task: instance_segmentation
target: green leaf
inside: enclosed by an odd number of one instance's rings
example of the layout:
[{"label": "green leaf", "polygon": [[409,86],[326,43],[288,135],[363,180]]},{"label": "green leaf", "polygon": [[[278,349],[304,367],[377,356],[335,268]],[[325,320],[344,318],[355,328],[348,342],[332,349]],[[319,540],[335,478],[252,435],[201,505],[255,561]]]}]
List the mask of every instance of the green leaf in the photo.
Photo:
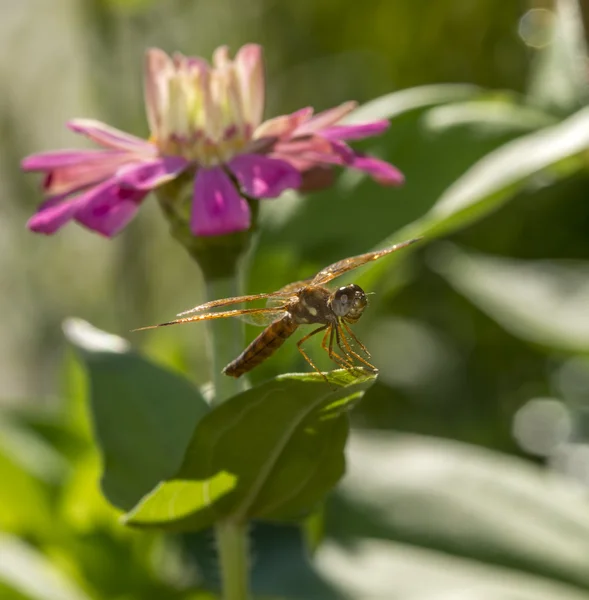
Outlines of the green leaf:
[{"label": "green leaf", "polygon": [[570,114],[589,103],[589,73],[587,67],[587,48],[581,10],[578,0],[557,0],[556,5],[556,12],[547,14],[554,14],[554,20],[549,26],[546,22],[537,24],[542,28],[551,27],[551,38],[537,53],[535,64],[531,74],[528,95],[531,102],[559,114]]},{"label": "green leaf", "polygon": [[460,127],[469,128],[473,137],[490,136],[499,137],[516,133],[527,133],[550,125],[554,125],[557,121],[555,117],[537,108],[522,105],[498,95],[494,97],[453,103],[432,108],[425,116],[425,121],[430,131],[442,131],[446,129]]},{"label": "green leaf", "polygon": [[182,466],[172,481],[164,482],[126,516],[127,524],[146,527],[153,526],[182,531],[204,529],[222,517],[244,522],[249,519],[288,520],[296,518],[310,511],[337,482],[343,474],[345,465],[343,452],[349,428],[346,412],[374,381],[374,376],[359,370],[353,374],[343,371],[331,372],[328,383],[318,374],[284,375],[232,398],[205,416],[196,427]]},{"label": "green leaf", "polygon": [[[504,145],[485,156],[470,168],[447,189],[424,216],[403,228],[380,245],[387,246],[402,240],[422,236],[428,239],[444,235],[466,226],[498,208],[524,188],[534,176],[545,171],[554,178],[567,176],[585,165],[582,159],[574,160],[581,152],[589,147],[589,108],[585,108],[557,125],[523,136]],[[357,282],[370,290],[398,258],[407,254],[406,250],[379,261],[375,261],[365,268],[361,277],[356,277]]]},{"label": "green leaf", "polygon": [[13,590],[31,600],[88,600],[88,596],[62,574],[42,555],[36,550],[14,537],[0,534],[0,593],[3,585],[9,590]]},{"label": "green leaf", "polygon": [[415,87],[390,93],[375,99],[359,107],[346,117],[345,122],[350,124],[382,119],[394,119],[408,112],[423,108],[467,99],[480,94],[482,88],[469,84],[434,84]]},{"label": "green leaf", "polygon": [[587,319],[589,303],[589,263],[585,262],[539,260],[535,261],[516,260],[465,252],[448,244],[438,250],[432,265],[454,288],[511,333],[528,341],[571,352],[587,352],[589,348],[589,323]]},{"label": "green leaf", "polygon": [[383,599],[390,598],[389,589],[401,590],[401,597],[439,598],[456,596],[467,588],[479,591],[468,598],[522,599],[587,598],[589,587],[589,502],[576,483],[522,459],[451,441],[420,436],[362,431],[354,434],[347,445],[348,471],[328,511],[327,536],[333,542],[319,549],[320,573],[350,597]]},{"label": "green leaf", "polygon": [[171,477],[179,468],[195,424],[208,412],[208,405],[197,390],[188,380],[151,362],[131,351],[126,341],[95,329],[83,321],[70,320],[65,323],[66,336],[78,350],[89,374],[91,410],[96,437],[104,460],[103,492],[112,504],[127,511],[132,507],[161,480]]}]

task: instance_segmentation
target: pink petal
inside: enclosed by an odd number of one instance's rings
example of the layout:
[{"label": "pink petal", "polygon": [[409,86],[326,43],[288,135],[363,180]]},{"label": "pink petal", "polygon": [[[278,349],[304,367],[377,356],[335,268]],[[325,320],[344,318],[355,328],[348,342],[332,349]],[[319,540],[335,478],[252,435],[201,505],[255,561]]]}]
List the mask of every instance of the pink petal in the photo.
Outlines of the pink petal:
[{"label": "pink petal", "polygon": [[75,119],[68,122],[68,127],[73,131],[84,135],[100,145],[117,150],[129,151],[147,157],[156,155],[157,151],[156,147],[152,143],[109,126],[99,121],[90,119]]},{"label": "pink petal", "polygon": [[288,115],[284,115],[270,119],[261,124],[255,131],[253,137],[257,139],[268,137],[284,138],[290,136],[299,126],[310,118],[313,112],[312,107],[306,107]]},{"label": "pink petal", "polygon": [[154,135],[158,136],[161,129],[164,113],[167,109],[169,100],[168,82],[174,70],[172,62],[166,53],[159,49],[155,48],[149,48],[146,53],[145,59],[144,82],[144,92],[147,116],[150,130]]},{"label": "pink petal", "polygon": [[284,141],[279,141],[272,146],[272,151],[282,153],[286,153],[296,155],[300,155],[311,152],[325,154],[332,153],[333,143],[319,136],[308,136],[310,137],[295,138]]},{"label": "pink petal", "polygon": [[147,194],[147,192],[122,188],[116,180],[111,179],[103,184],[94,188],[78,197],[75,201],[77,208],[74,219],[81,224],[107,237],[112,237],[120,231],[132,220],[139,208],[140,203]]},{"label": "pink petal", "polygon": [[81,151],[60,151],[44,153],[30,156],[23,161],[22,165],[25,170],[35,170],[48,171],[43,186],[45,194],[52,195],[71,193],[89,185],[97,183],[111,176],[121,166],[137,160],[135,156],[126,152],[101,150]]},{"label": "pink petal", "polygon": [[400,185],[404,183],[404,176],[396,167],[386,162],[376,158],[360,154],[356,154],[354,160],[350,163],[348,163],[350,167],[366,172],[376,181],[384,185]]},{"label": "pink petal", "polygon": [[62,195],[46,200],[37,210],[36,214],[31,217],[27,223],[27,227],[32,231],[49,235],[54,233],[74,217],[77,207],[76,200],[64,200],[65,195]]},{"label": "pink petal", "polygon": [[58,150],[33,154],[24,158],[21,162],[21,168],[26,171],[44,171],[51,170],[58,167],[69,166],[88,161],[99,160],[107,153],[103,150]]},{"label": "pink petal", "polygon": [[285,190],[290,188],[295,189],[299,187],[301,183],[300,173],[286,161],[253,154],[244,154],[234,157],[229,164],[230,168],[237,178],[245,193],[256,198],[274,198],[280,195]]},{"label": "pink petal", "polygon": [[295,131],[296,136],[303,135],[312,133],[316,133],[323,129],[331,126],[340,120],[357,107],[357,102],[350,101],[333,108],[329,109],[318,114],[302,125]]},{"label": "pink petal", "polygon": [[388,120],[380,120],[378,121],[353,125],[337,125],[328,127],[320,131],[319,135],[327,139],[334,140],[355,140],[382,134],[388,128],[390,124]]},{"label": "pink petal", "polygon": [[235,67],[238,79],[245,118],[249,125],[254,129],[261,123],[263,116],[265,97],[265,81],[264,66],[262,56],[262,47],[256,44],[246,44],[237,53],[235,59]]},{"label": "pink petal", "polygon": [[222,235],[244,230],[250,228],[250,212],[247,202],[240,196],[235,187],[225,172],[219,166],[211,169],[199,169],[195,177],[194,195],[191,218],[191,230],[195,235],[208,236]]},{"label": "pink petal", "polygon": [[139,190],[149,191],[175,178],[186,168],[189,163],[185,158],[178,156],[170,156],[160,158],[150,161],[146,161],[125,166],[118,170],[116,174],[117,179],[123,187],[127,187]]},{"label": "pink petal", "polygon": [[[273,148],[273,153],[280,157],[284,157],[290,164],[294,164],[293,161],[304,161],[308,166],[303,168],[306,169],[312,166],[324,164],[329,165],[337,164],[342,165],[355,157],[354,153],[344,142],[329,141],[317,136],[312,137],[305,139],[294,138],[294,140],[276,144]],[[300,166],[296,167],[300,170]]]}]

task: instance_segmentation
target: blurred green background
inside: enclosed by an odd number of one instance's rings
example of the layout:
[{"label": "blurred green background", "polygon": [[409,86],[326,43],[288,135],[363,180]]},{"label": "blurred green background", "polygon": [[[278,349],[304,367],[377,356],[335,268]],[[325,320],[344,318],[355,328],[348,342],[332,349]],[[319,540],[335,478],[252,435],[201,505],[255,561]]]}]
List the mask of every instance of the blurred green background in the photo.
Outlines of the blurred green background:
[{"label": "blurred green background", "polygon": [[[63,127],[70,117],[94,117],[141,136],[147,134],[142,97],[142,57],[147,46],[207,57],[220,44],[262,43],[265,50],[269,117],[309,105],[319,110],[350,99],[365,103],[382,96],[382,101],[362,108],[366,115],[392,117],[391,131],[363,147],[399,166],[408,179],[403,189],[388,189],[347,172],[333,189],[305,198],[288,197],[263,204],[261,230],[243,273],[248,292],[264,292],[307,276],[332,261],[368,250],[392,236],[427,235],[420,247],[366,277],[366,289],[377,292],[356,331],[371,351],[382,376],[353,414],[348,476],[324,509],[307,524],[305,541],[324,540],[308,565],[297,530],[259,528],[255,582],[259,596],[295,598],[589,598],[589,204],[588,200],[589,76],[583,20],[589,22],[589,3],[540,1],[378,0],[371,1],[159,0],[0,0],[3,93],[0,99],[0,523],[0,599],[15,600],[203,598],[210,579],[204,557],[213,548],[210,540],[184,541],[125,530],[99,492],[100,460],[90,438],[83,372],[67,348],[60,324],[72,314],[129,339],[156,361],[187,374],[200,385],[208,382],[206,328],[197,325],[129,335],[134,327],[162,321],[202,300],[201,275],[172,239],[153,199],[124,233],[110,242],[72,225],[50,239],[27,232],[23,225],[41,199],[35,179],[19,173],[19,159],[32,152],[85,144]],[[306,369],[292,342],[251,374],[254,384],[283,372]],[[328,361],[316,351],[312,357],[327,369]]]}]

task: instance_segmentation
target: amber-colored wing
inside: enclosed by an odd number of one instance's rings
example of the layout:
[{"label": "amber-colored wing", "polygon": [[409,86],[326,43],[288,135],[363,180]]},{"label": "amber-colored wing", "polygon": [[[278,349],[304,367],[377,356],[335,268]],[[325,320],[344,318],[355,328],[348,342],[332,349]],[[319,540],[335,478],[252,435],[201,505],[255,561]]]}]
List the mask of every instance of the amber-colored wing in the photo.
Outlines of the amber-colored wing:
[{"label": "amber-colored wing", "polygon": [[278,308],[284,304],[286,300],[296,295],[299,290],[310,284],[312,277],[307,279],[293,282],[281,288],[275,293],[276,295],[269,298],[267,302],[268,307]]},{"label": "amber-colored wing", "polygon": [[183,316],[195,313],[208,311],[213,308],[228,306],[233,304],[237,304],[272,298],[278,300],[280,305],[282,305],[289,298],[291,294],[282,290],[278,290],[277,292],[250,295],[214,300],[197,306],[186,311],[180,312],[177,316]]},{"label": "amber-colored wing", "polygon": [[406,247],[420,240],[422,238],[418,238],[402,242],[388,248],[344,259],[326,267],[315,275],[310,281],[310,285],[322,285],[347,272],[398,250]]},{"label": "amber-colored wing", "polygon": [[171,321],[149,326],[139,328],[132,331],[141,331],[165,326],[209,320],[233,317],[239,317],[253,324],[260,325],[265,325],[274,321],[284,316],[285,311],[280,308],[267,308],[237,309],[228,311],[200,313],[192,316],[176,319]]}]

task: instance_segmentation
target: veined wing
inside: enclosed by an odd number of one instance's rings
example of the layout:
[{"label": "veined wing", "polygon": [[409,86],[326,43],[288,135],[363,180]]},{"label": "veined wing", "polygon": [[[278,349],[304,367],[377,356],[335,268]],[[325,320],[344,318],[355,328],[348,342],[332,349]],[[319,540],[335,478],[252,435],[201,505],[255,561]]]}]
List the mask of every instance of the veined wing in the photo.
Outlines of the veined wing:
[{"label": "veined wing", "polygon": [[323,269],[314,276],[310,282],[310,285],[322,285],[343,274],[348,271],[355,269],[369,262],[373,261],[398,250],[406,247],[420,240],[422,238],[417,238],[394,245],[388,248],[344,259],[333,264]]},{"label": "veined wing", "polygon": [[241,315],[240,320],[248,324],[261,327],[266,327],[287,314],[288,312],[279,308],[275,308],[267,312],[259,313],[252,313]]},{"label": "veined wing", "polygon": [[269,298],[273,298],[280,301],[281,300],[280,304],[284,304],[284,301],[291,295],[280,290],[276,292],[250,295],[221,299],[210,301],[175,315],[180,317],[198,312],[204,312],[214,308],[255,301]]},{"label": "veined wing", "polygon": [[[139,328],[132,331],[141,331],[165,326],[217,319],[222,318],[237,317],[241,317],[250,319],[265,316],[269,317],[269,322],[273,322],[284,315],[285,311],[279,308],[267,308],[238,309],[228,311],[200,313],[192,316],[176,319],[171,321],[158,324]],[[256,325],[261,323],[261,317]]]},{"label": "veined wing", "polygon": [[298,281],[288,284],[277,291],[276,294],[281,294],[281,296],[272,297],[268,299],[267,306],[277,308],[284,304],[284,299],[292,297],[296,292],[302,288],[306,287],[311,282],[312,278],[307,279]]}]

